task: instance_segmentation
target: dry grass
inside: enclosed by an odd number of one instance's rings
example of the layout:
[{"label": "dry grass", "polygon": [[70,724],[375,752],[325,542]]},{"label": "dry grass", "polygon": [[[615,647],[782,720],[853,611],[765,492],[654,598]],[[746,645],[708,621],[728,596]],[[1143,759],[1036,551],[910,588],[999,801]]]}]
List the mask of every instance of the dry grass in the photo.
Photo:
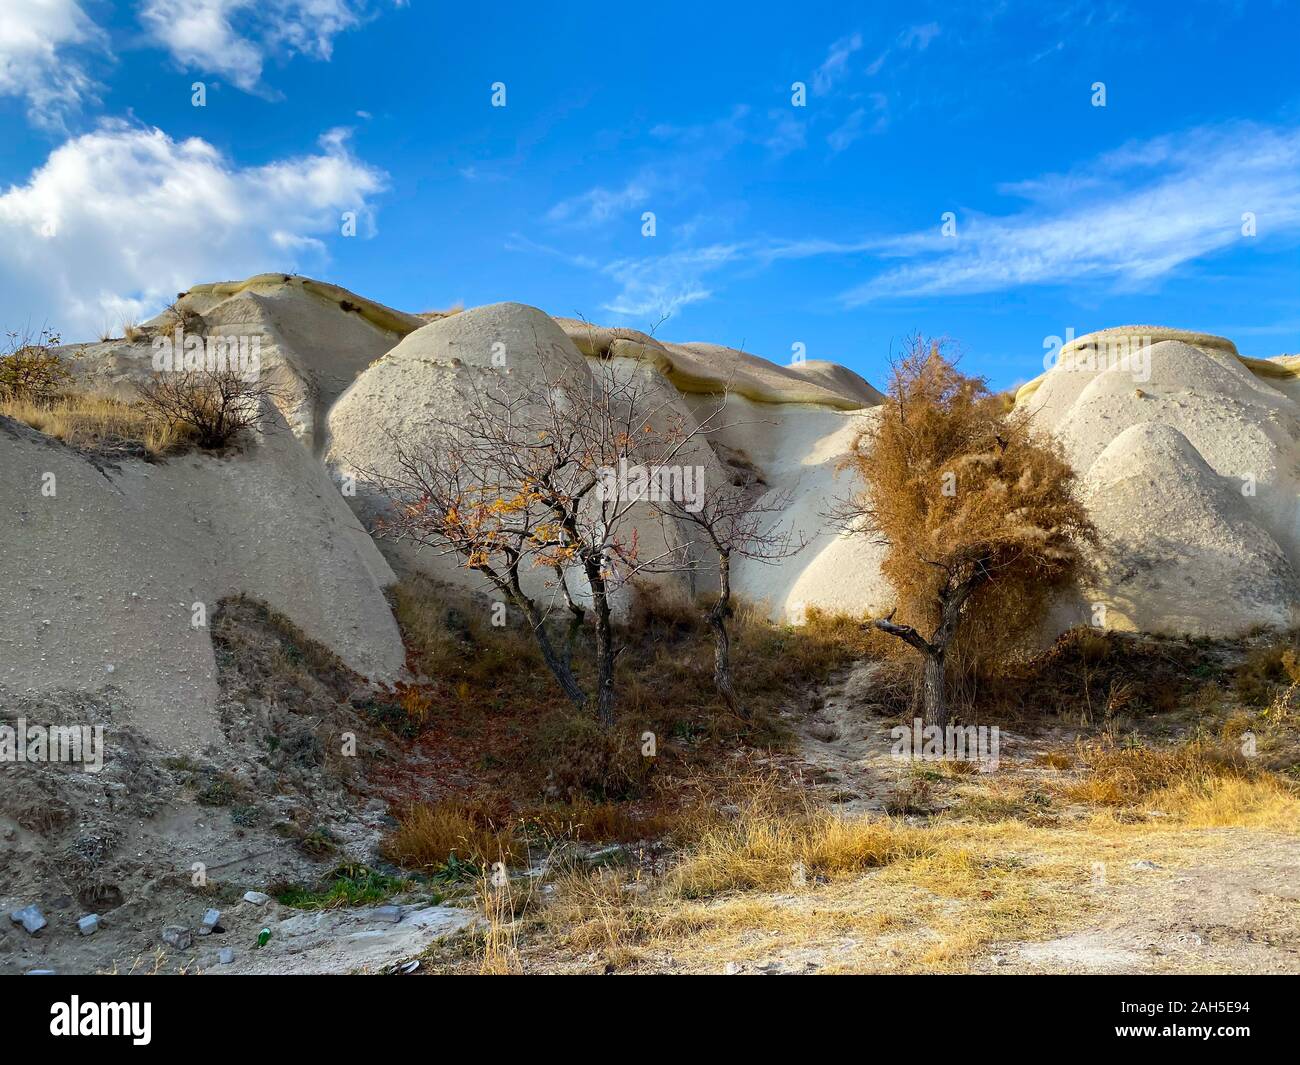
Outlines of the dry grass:
[{"label": "dry grass", "polygon": [[683,898],[709,897],[727,892],[800,886],[810,878],[830,879],[854,875],[901,860],[935,854],[935,848],[923,829],[912,828],[896,820],[845,819],[827,811],[814,811],[802,816],[752,810],[705,831],[670,874],[670,888]]},{"label": "dry grass", "polygon": [[189,444],[189,435],[183,427],[161,422],[137,405],[101,396],[77,393],[69,394],[47,403],[18,400],[0,401],[0,412],[74,448],[109,452],[141,450],[152,458],[164,457]]},{"label": "dry grass", "polygon": [[[829,674],[859,656],[873,637],[860,621],[811,612],[807,625],[797,628],[771,625],[760,610],[743,607],[736,620],[732,651],[738,687],[754,715],[747,721],[732,715],[713,689],[713,647],[697,604],[647,595],[631,624],[617,633],[621,647],[616,675],[618,727],[600,736],[592,718],[574,713],[545,666],[532,633],[509,614],[510,624],[493,626],[491,604],[417,576],[402,582],[394,591],[394,609],[406,641],[411,670],[424,678],[416,690],[403,691],[400,701],[413,721],[429,728],[429,745],[438,744],[438,758],[453,750],[475,764],[475,786],[522,811],[534,808],[540,799],[572,804],[618,799],[657,800],[672,807],[680,804],[669,782],[716,770],[739,749],[784,748],[790,740],[777,712],[804,703]],[[587,638],[576,649],[574,672],[590,691],[596,671]],[[655,737],[655,757],[643,756],[643,735]],[[409,802],[423,799],[413,781]]]},{"label": "dry grass", "polygon": [[526,849],[516,839],[511,827],[501,825],[483,809],[462,803],[445,802],[413,806],[400,816],[398,826],[385,841],[383,850],[384,856],[404,867],[425,870],[437,870],[447,865],[454,855],[458,860],[485,867],[497,862],[515,864],[526,859]]},{"label": "dry grass", "polygon": [[1084,770],[1083,778],[1062,785],[1063,794],[1073,801],[1109,807],[1135,806],[1176,788],[1192,793],[1206,794],[1225,780],[1249,778],[1254,775],[1251,767],[1240,755],[1228,748],[1200,740],[1167,748],[1121,747],[1098,745],[1079,747],[1079,760]]},{"label": "dry grass", "polygon": [[480,975],[517,975],[523,972],[518,946],[518,930],[516,889],[510,881],[495,882],[492,873],[484,872],[477,882],[475,897],[475,908],[481,922],[481,947],[479,971]]},{"label": "dry grass", "polygon": [[[718,972],[726,962],[812,958],[825,971],[963,971],[994,942],[1046,938],[1079,920],[1097,904],[1093,873],[1100,864],[1112,885],[1127,883],[1137,858],[1174,866],[1221,842],[1209,828],[1297,832],[1300,827],[1300,799],[1295,788],[1269,773],[1219,772],[1217,758],[1199,743],[1167,751],[1082,752],[1078,757],[1102,802],[1099,809],[1062,824],[1036,825],[1008,806],[1007,816],[969,820],[956,811],[916,825],[889,818],[847,817],[801,806],[762,787],[738,814],[704,825],[668,874],[646,881],[637,870],[569,870],[557,880],[555,898],[537,915],[534,958],[596,955],[612,969],[662,966],[671,957],[675,968]],[[1111,801],[1120,796],[1149,806],[1150,816],[1135,816]],[[1007,790],[1009,782],[972,777],[967,786]],[[1004,799],[1028,789],[1025,781],[1015,783]]]},{"label": "dry grass", "polygon": [[587,799],[579,799],[573,802],[548,804],[525,812],[520,819],[529,831],[553,842],[613,842],[626,843],[659,838],[678,832],[683,827],[683,819],[653,811],[641,812],[629,804],[614,802],[597,802]]}]

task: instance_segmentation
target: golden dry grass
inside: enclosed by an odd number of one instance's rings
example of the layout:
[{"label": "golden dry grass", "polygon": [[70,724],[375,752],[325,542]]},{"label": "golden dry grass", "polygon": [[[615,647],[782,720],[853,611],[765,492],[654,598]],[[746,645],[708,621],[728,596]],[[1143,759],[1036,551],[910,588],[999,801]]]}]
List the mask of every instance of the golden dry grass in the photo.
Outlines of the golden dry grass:
[{"label": "golden dry grass", "polygon": [[[1107,782],[1096,791],[1105,801],[1073,820],[1047,826],[1028,823],[1009,801],[1005,816],[985,821],[948,814],[918,825],[881,817],[841,817],[824,810],[794,808],[762,789],[737,815],[705,825],[668,874],[642,882],[636,870],[570,870],[558,880],[555,898],[536,917],[534,959],[596,955],[614,969],[660,966],[670,956],[676,968],[715,972],[728,962],[815,958],[821,971],[963,971],[995,942],[1048,938],[1098,905],[1093,883],[1099,867],[1113,886],[1128,882],[1137,858],[1173,867],[1223,843],[1219,829],[1300,832],[1300,799],[1295,788],[1275,775],[1217,771],[1218,758],[1196,744],[1188,750],[1124,752],[1086,760],[1082,775]],[[1143,817],[1111,800],[1118,794],[1151,814]],[[980,780],[963,786],[1008,789],[1008,783]]]},{"label": "golden dry grass", "polygon": [[1128,806],[1140,803],[1158,793],[1178,787],[1192,793],[1206,793],[1222,782],[1254,775],[1250,764],[1231,748],[1198,740],[1170,748],[1118,747],[1098,745],[1080,747],[1078,757],[1084,771],[1080,779],[1062,785],[1063,794],[1074,801],[1103,806]]},{"label": "golden dry grass", "polygon": [[509,864],[525,858],[527,854],[516,840],[510,826],[499,825],[484,811],[465,803],[444,802],[417,805],[402,813],[398,826],[384,842],[384,856],[408,868],[432,870],[445,866],[453,854],[460,860],[486,866],[498,862]]},{"label": "golden dry grass", "polygon": [[76,448],[119,448],[124,444],[139,444],[151,457],[163,457],[189,442],[184,427],[162,423],[137,405],[102,396],[76,393],[65,395],[47,404],[17,399],[0,401],[0,412],[38,431]]}]

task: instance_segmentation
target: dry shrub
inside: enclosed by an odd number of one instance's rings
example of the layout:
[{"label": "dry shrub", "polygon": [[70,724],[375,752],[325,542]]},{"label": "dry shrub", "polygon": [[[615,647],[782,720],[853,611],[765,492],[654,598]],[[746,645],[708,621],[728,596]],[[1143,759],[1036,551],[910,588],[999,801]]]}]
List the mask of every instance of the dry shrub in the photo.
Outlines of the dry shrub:
[{"label": "dry shrub", "polygon": [[[0,401],[45,404],[54,400],[72,381],[73,375],[58,355],[41,344],[17,343],[12,351],[0,355]],[[43,337],[57,344],[58,337],[45,333]]]},{"label": "dry shrub", "polygon": [[398,825],[383,843],[384,856],[404,867],[428,870],[442,869],[452,857],[484,867],[500,862],[510,865],[526,859],[526,851],[515,839],[511,827],[502,825],[487,811],[477,805],[448,801],[435,804],[418,804],[404,811],[398,818]]},{"label": "dry shrub", "polygon": [[203,368],[159,373],[137,386],[138,403],[148,415],[164,425],[179,427],[193,438],[199,448],[217,450],[230,446],[245,430],[260,428],[268,423],[273,414],[276,391],[268,382],[250,377],[236,370]]},{"label": "dry shrub", "polygon": [[[858,533],[883,537],[889,548],[881,569],[896,591],[898,622],[890,631],[916,645],[918,632],[927,658],[941,662],[950,646],[968,662],[981,662],[1023,647],[1060,591],[1076,584],[1085,573],[1084,547],[1097,541],[1097,532],[1078,497],[1075,474],[1055,441],[1034,429],[1025,412],[1005,414],[982,380],[963,376],[943,354],[943,343],[915,337],[893,368],[889,394],[878,420],[860,435],[847,465],[860,475],[863,490],[839,509],[838,518]],[[940,721],[944,714],[941,697],[932,708]]]},{"label": "dry shrub", "polygon": [[630,798],[642,792],[653,770],[654,759],[642,754],[642,738],[638,729],[627,724],[604,728],[593,717],[568,711],[559,711],[548,716],[538,727],[536,757],[545,773],[548,792],[570,801],[588,798],[603,800]]},{"label": "dry shrub", "polygon": [[1238,699],[1251,706],[1266,706],[1273,699],[1279,686],[1288,683],[1300,682],[1300,645],[1294,639],[1274,642],[1252,649],[1234,671],[1234,689]]},{"label": "dry shrub", "polygon": [[1174,645],[1139,635],[1080,628],[1061,634],[1047,650],[1011,658],[969,675],[965,694],[983,715],[1023,720],[1039,719],[1046,715],[1073,718],[1083,723],[1104,722],[1121,715],[1132,717],[1145,712],[1167,712],[1177,708],[1181,700],[1203,685],[1202,674],[1212,667],[1212,658],[1204,648]]}]

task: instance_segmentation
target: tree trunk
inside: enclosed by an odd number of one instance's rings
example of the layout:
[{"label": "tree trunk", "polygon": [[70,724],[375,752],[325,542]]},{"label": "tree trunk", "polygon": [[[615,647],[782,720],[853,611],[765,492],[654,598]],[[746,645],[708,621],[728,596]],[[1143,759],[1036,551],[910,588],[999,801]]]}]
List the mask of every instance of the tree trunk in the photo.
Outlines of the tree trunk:
[{"label": "tree trunk", "polygon": [[749,719],[748,710],[740,701],[733,684],[730,657],[730,643],[727,621],[731,614],[729,575],[729,558],[725,554],[720,558],[719,571],[720,585],[719,598],[709,613],[708,622],[714,633],[715,641],[715,656],[714,679],[715,687],[726,703],[731,712],[743,719]]},{"label": "tree trunk", "polygon": [[566,696],[580,712],[587,704],[588,697],[576,680],[571,667],[570,657],[559,653],[554,646],[546,629],[545,620],[532,602],[525,597],[521,601],[517,599],[517,604],[525,614],[533,631],[544,661],[560,685]]},{"label": "tree trunk", "polygon": [[946,728],[948,717],[946,692],[944,650],[932,648],[924,653],[922,689],[925,724]]},{"label": "tree trunk", "polygon": [[611,728],[615,721],[615,711],[614,664],[615,660],[611,611],[605,582],[598,561],[594,564],[588,564],[585,568],[592,595],[595,620],[595,647],[597,671],[597,719],[604,728]]}]

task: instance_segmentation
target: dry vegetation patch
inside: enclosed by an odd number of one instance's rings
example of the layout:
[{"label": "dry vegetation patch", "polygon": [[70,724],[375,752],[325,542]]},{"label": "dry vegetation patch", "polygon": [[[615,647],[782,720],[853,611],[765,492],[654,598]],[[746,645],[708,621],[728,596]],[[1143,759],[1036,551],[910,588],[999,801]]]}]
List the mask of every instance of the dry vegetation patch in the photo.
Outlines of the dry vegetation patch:
[{"label": "dry vegetation patch", "polygon": [[184,425],[160,419],[139,405],[107,397],[73,392],[48,401],[25,399],[0,400],[0,412],[76,449],[109,456],[160,458],[184,449],[192,443],[193,437]]}]

